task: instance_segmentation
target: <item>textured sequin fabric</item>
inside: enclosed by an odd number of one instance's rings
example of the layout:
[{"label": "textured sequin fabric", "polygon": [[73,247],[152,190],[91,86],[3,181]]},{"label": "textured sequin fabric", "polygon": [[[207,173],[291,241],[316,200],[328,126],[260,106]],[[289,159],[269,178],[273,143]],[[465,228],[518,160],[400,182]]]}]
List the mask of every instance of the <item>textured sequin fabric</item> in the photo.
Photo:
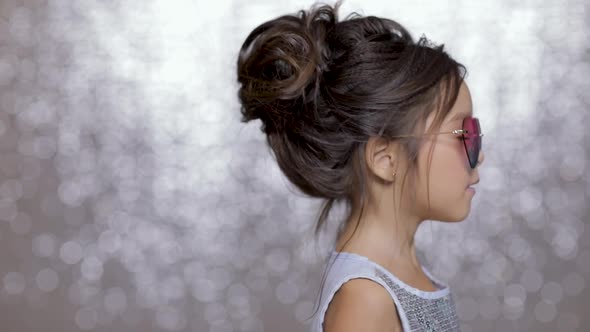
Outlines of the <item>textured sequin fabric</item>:
[{"label": "textured sequin fabric", "polygon": [[345,252],[338,253],[333,251],[328,262],[329,268],[320,298],[319,309],[313,319],[311,326],[311,332],[323,332],[323,324],[324,316],[328,306],[334,295],[345,282],[355,278],[365,278],[370,279],[382,285],[390,294],[395,304],[404,332],[461,332],[453,298],[448,286],[433,276],[424,266],[423,271],[437,287],[437,291],[425,291],[411,287],[403,282],[385,268],[363,256]]},{"label": "textured sequin fabric", "polygon": [[453,298],[450,292],[444,296],[437,298],[424,298],[410,292],[403,288],[384,273],[376,268],[375,273],[380,278],[395,292],[404,311],[405,316],[409,324],[410,331],[439,332],[459,332],[460,328]]}]

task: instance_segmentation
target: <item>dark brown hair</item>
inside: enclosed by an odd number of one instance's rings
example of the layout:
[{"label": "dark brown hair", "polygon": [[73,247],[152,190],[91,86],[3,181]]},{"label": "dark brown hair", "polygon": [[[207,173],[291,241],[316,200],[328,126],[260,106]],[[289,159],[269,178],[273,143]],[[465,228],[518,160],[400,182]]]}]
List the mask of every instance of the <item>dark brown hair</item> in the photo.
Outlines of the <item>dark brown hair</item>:
[{"label": "dark brown hair", "polygon": [[[453,105],[466,72],[465,67],[451,58],[443,49],[444,45],[435,46],[423,36],[416,42],[404,27],[395,21],[373,16],[363,17],[355,13],[338,22],[339,1],[335,6],[315,5],[308,11],[301,10],[295,15],[285,15],[261,24],[250,33],[241,47],[237,67],[238,80],[240,84],[239,94],[243,122],[258,119],[262,121],[262,129],[281,169],[289,180],[308,196],[325,199],[316,224],[316,235],[325,222],[335,202],[344,202],[349,209],[360,209],[359,221],[362,215],[366,198],[366,169],[364,159],[366,144],[370,137],[383,137],[398,141],[408,158],[408,170],[411,185],[415,181],[421,138],[393,138],[399,135],[424,134],[426,119],[431,112],[436,112],[429,132],[436,132]],[[402,191],[408,174],[403,175]],[[430,167],[433,144],[428,157]],[[410,185],[414,196],[415,186]]]}]

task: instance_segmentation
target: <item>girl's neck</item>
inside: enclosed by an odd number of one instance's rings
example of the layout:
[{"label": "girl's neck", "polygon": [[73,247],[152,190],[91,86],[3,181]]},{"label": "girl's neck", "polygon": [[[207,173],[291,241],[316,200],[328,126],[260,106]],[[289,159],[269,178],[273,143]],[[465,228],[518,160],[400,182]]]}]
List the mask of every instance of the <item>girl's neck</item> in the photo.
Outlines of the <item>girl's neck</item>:
[{"label": "girl's neck", "polygon": [[335,250],[355,253],[366,257],[384,266],[406,266],[420,269],[420,264],[417,258],[414,243],[414,236],[419,224],[419,220],[404,219],[404,222],[394,222],[390,219],[381,219],[367,215],[358,222],[358,227],[355,228],[358,217],[354,216],[347,221],[343,230],[338,236],[336,244]]}]

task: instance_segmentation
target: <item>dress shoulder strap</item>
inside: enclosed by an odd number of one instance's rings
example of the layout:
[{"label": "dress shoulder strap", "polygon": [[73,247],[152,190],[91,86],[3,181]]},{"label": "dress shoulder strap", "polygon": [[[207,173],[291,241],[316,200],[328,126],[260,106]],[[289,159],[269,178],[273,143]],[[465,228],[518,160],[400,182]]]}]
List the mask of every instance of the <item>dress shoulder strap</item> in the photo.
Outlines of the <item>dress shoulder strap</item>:
[{"label": "dress shoulder strap", "polygon": [[402,306],[400,300],[392,288],[382,276],[382,272],[372,261],[362,258],[362,256],[351,255],[345,252],[335,252],[330,255],[327,265],[328,271],[323,288],[320,294],[318,310],[312,322],[311,329],[312,332],[323,332],[323,323],[327,309],[335,294],[341,287],[345,283],[353,279],[359,278],[363,278],[371,280],[379,284],[387,290],[396,306],[402,325],[403,331],[410,331],[409,326],[409,322]]}]

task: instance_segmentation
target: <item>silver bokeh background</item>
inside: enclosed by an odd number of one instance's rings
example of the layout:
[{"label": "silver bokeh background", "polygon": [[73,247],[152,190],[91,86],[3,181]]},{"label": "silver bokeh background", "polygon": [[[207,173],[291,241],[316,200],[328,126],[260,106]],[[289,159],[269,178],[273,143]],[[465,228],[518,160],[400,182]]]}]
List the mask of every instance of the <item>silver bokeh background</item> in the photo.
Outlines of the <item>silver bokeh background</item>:
[{"label": "silver bokeh background", "polygon": [[[310,6],[311,1],[154,0],[136,1],[0,0],[0,331],[304,331],[319,288],[323,260],[337,228],[338,212],[330,219],[329,229],[316,241],[311,230],[320,202],[303,197],[284,179],[264,142],[259,123],[240,124],[235,79],[236,53],[247,34],[263,21]],[[452,286],[463,331],[586,331],[590,329],[590,164],[589,106],[590,102],[590,6],[588,1],[400,1],[366,0],[344,2],[341,13],[357,12],[397,19],[417,37],[423,34],[438,43],[444,43],[451,54],[467,66],[475,113],[482,121],[486,159],[470,216],[460,224],[424,223],[416,238],[424,264]]]}]

